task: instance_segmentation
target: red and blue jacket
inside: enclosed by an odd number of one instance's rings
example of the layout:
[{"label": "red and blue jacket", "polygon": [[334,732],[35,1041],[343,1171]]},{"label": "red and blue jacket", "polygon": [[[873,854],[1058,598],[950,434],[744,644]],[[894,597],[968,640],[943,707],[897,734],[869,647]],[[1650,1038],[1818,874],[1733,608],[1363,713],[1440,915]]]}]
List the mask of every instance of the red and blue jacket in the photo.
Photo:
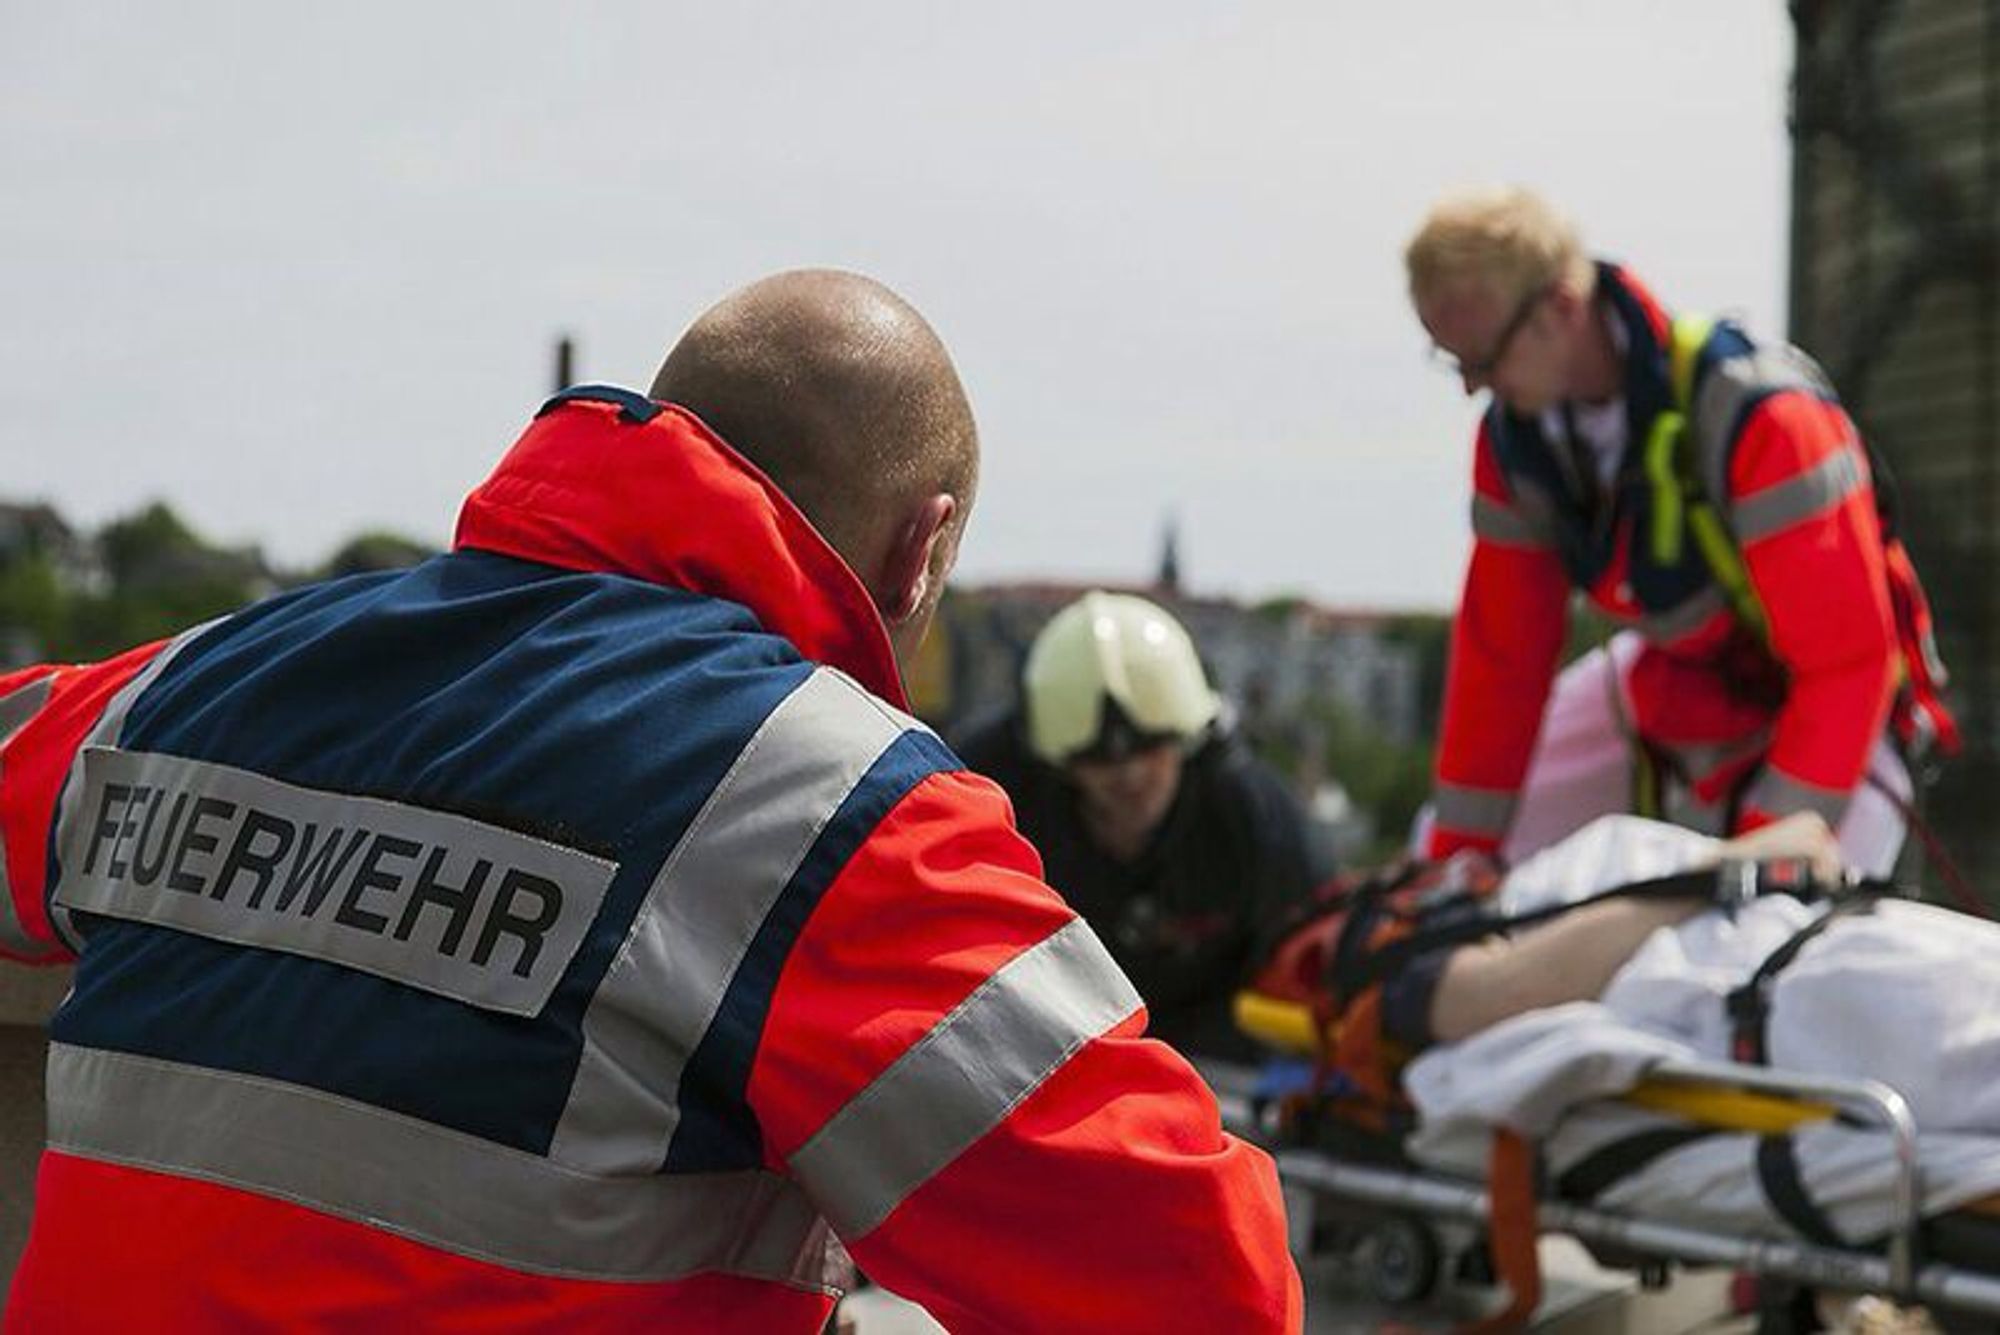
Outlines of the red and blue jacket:
[{"label": "red and blue jacket", "polygon": [[1866,451],[1855,427],[1816,367],[1793,348],[1757,344],[1729,323],[1718,323],[1699,353],[1688,414],[1699,481],[1726,522],[1769,626],[1761,637],[1743,624],[1693,541],[1671,562],[1653,558],[1654,484],[1639,459],[1654,418],[1675,406],[1669,373],[1670,318],[1650,293],[1622,268],[1599,265],[1599,295],[1623,336],[1628,446],[1608,494],[1594,505],[1583,499],[1595,488],[1540,426],[1494,402],[1481,421],[1475,451],[1472,553],[1453,630],[1436,769],[1430,855],[1498,847],[1512,819],[1564,641],[1571,588],[1646,640],[1629,682],[1634,728],[1653,759],[1684,779],[1694,799],[1748,828],[1806,809],[1837,823],[1895,706],[1899,736],[1956,738],[1955,727],[1937,694],[1942,672],[1930,648],[1929,610],[1902,547],[1882,532]]},{"label": "red and blue jacket", "polygon": [[771,483],[682,409],[594,387],[554,399],[462,510],[455,550],[412,570],[312,585],[99,665],[32,668],[0,679],[0,951],[29,961],[77,960],[74,988],[50,1023],[49,1125],[31,1237],[6,1308],[8,1331],[307,1329],[818,1331],[832,1307],[831,1239],[956,1331],[1297,1330],[1301,1305],[1270,1161],[1221,1131],[1215,1105],[1185,1062],[1143,1034],[1144,1010],[1095,937],[1046,885],[1001,796],[907,714],[887,637],[861,583]]}]

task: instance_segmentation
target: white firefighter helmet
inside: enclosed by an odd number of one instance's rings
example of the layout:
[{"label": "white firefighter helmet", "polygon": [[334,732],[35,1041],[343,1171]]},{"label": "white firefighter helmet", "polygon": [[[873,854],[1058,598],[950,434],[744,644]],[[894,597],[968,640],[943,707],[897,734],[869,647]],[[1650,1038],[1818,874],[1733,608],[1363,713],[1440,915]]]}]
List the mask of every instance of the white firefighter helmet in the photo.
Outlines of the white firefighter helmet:
[{"label": "white firefighter helmet", "polygon": [[1181,624],[1160,606],[1137,596],[1093,591],[1066,607],[1048,622],[1031,646],[1024,668],[1023,687],[1029,746],[1042,759],[1057,766],[1079,758],[1114,759],[1162,741],[1176,740],[1190,747],[1204,735],[1219,713],[1220,701],[1208,683],[1193,642]]}]

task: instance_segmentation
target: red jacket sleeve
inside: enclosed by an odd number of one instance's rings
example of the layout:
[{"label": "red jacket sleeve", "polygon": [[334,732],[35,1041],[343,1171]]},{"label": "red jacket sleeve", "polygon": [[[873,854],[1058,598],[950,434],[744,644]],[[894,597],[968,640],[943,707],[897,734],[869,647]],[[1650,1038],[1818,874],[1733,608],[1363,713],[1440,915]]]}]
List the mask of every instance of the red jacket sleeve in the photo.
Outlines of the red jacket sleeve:
[{"label": "red jacket sleeve", "polygon": [[1473,506],[1474,544],[1452,633],[1439,739],[1433,804],[1434,822],[1424,853],[1439,858],[1462,848],[1497,849],[1510,823],[1558,663],[1567,622],[1568,578],[1555,551],[1551,513],[1545,498],[1513,492],[1499,468],[1488,428],[1482,423],[1476,448]]},{"label": "red jacket sleeve", "polygon": [[77,753],[117,692],[160,653],[165,641],[141,647],[94,666],[34,666],[0,677],[0,873],[0,957],[35,963],[60,963],[74,957],[52,927],[46,900],[48,866],[59,797]]},{"label": "red jacket sleeve", "polygon": [[1888,599],[1882,540],[1866,461],[1855,427],[1838,406],[1806,393],[1784,392],[1768,398],[1755,410],[1736,442],[1729,470],[1730,517],[1750,578],[1768,617],[1772,649],[1790,676],[1788,694],[1777,719],[1763,770],[1746,794],[1740,824],[1749,829],[1775,818],[1810,808],[1837,822],[1884,728],[1895,688],[1896,642]]},{"label": "red jacket sleeve", "polygon": [[1038,858],[1013,829],[1004,796],[990,782],[965,773],[936,773],[894,807],[829,887],[795,944],[779,979],[748,1087],[772,1167],[798,1179],[872,1278],[919,1302],[956,1333],[1127,1330],[1298,1331],[1303,1303],[1271,1160],[1222,1131],[1215,1101],[1190,1067],[1166,1046],[1144,1038],[1139,1000],[1087,928],[1040,879]]}]

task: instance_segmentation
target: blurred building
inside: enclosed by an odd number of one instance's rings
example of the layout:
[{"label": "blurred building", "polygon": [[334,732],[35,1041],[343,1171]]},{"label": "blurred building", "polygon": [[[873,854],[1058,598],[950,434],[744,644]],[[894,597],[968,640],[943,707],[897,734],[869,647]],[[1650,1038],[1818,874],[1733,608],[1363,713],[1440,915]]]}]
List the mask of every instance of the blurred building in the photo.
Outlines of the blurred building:
[{"label": "blurred building", "polygon": [[2000,874],[2000,845],[1987,810],[2000,772],[2000,460],[2000,4],[1979,0],[1792,0],[1798,47],[1792,106],[1794,161],[1790,301],[1791,337],[1822,362],[1899,482],[1904,533],[1933,598],[1944,655],[1955,676],[1951,699],[1967,734],[1968,750],[1932,792],[1930,810],[1947,844],[1990,886]]},{"label": "blurred building", "polygon": [[[1192,596],[1166,579],[1146,586],[1040,581],[953,588],[906,682],[915,711],[947,735],[1014,706],[1023,662],[1037,633],[1054,614],[1093,588],[1135,594],[1167,607],[1186,627],[1250,745],[1276,764],[1304,803],[1319,836],[1343,863],[1362,856],[1378,838],[1377,813],[1355,804],[1344,785],[1356,776],[1336,772],[1333,731],[1340,720],[1395,747],[1415,747],[1424,735],[1421,651],[1391,634],[1393,614],[1334,610],[1293,598],[1248,605],[1224,598]],[[1176,574],[1171,537],[1161,570]]]},{"label": "blurred building", "polygon": [[917,711],[945,728],[1014,702],[1020,669],[1036,633],[1058,611],[1093,588],[1139,595],[1163,605],[1188,628],[1215,683],[1253,731],[1303,716],[1328,702],[1369,723],[1386,740],[1410,746],[1421,736],[1417,651],[1388,637],[1389,614],[1331,610],[1303,600],[1289,599],[1251,605],[1224,598],[1198,597],[1160,587],[1038,581],[955,588],[910,683]]}]

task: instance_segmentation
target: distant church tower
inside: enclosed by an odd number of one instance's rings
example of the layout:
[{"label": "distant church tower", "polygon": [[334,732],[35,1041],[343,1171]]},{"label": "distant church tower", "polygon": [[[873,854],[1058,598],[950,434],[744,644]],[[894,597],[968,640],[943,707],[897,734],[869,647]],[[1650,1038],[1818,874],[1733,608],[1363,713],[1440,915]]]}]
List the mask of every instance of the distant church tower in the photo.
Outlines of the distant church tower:
[{"label": "distant church tower", "polygon": [[1156,588],[1164,593],[1176,595],[1181,592],[1181,569],[1177,518],[1170,515],[1166,523],[1159,565],[1155,581]]},{"label": "distant church tower", "polygon": [[570,335],[564,334],[559,337],[555,350],[554,381],[553,393],[559,393],[575,384],[575,343]]}]

